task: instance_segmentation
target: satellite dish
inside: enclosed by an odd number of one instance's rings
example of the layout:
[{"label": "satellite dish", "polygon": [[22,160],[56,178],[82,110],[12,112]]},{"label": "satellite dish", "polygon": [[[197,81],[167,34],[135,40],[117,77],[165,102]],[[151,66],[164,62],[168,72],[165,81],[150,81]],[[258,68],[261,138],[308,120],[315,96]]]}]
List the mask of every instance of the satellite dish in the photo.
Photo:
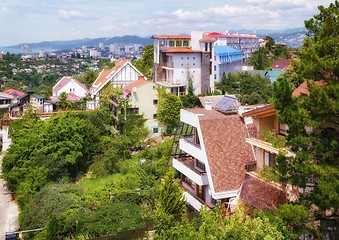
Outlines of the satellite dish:
[{"label": "satellite dish", "polygon": [[137,88],[135,87],[133,87],[132,91],[135,93],[137,90]]}]

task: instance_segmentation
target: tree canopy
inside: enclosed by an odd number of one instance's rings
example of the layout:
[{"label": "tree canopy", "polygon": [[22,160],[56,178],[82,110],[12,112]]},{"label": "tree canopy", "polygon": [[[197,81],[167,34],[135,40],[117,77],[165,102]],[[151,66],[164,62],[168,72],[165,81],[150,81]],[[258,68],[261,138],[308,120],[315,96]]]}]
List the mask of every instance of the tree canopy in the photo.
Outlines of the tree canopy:
[{"label": "tree canopy", "polygon": [[216,88],[224,94],[233,94],[237,95],[240,100],[241,104],[256,104],[267,103],[270,97],[272,96],[273,86],[270,81],[266,78],[259,75],[252,75],[246,72],[234,73],[230,72],[228,75],[224,75],[219,83],[216,84]]},{"label": "tree canopy", "polygon": [[[305,25],[309,32],[302,47],[300,61],[294,65],[297,77],[307,81],[309,93],[294,97],[290,96],[296,85],[290,74],[282,76],[275,84],[274,99],[274,105],[280,121],[287,124],[289,128],[289,133],[287,137],[287,144],[296,153],[296,157],[290,158],[282,156],[278,158],[278,165],[282,180],[289,180],[292,184],[313,189],[311,193],[305,196],[306,203],[312,204],[321,210],[332,209],[338,209],[339,179],[338,169],[339,163],[339,88],[338,55],[339,37],[338,33],[339,25],[338,15],[339,11],[339,3],[337,0],[328,7],[319,6],[320,13],[309,20],[305,21]],[[323,82],[315,83],[318,79]]]},{"label": "tree canopy", "polygon": [[151,78],[153,77],[153,70],[154,52],[154,46],[152,45],[147,45],[143,50],[142,58],[134,61],[132,63],[137,69],[143,73],[146,77]]}]

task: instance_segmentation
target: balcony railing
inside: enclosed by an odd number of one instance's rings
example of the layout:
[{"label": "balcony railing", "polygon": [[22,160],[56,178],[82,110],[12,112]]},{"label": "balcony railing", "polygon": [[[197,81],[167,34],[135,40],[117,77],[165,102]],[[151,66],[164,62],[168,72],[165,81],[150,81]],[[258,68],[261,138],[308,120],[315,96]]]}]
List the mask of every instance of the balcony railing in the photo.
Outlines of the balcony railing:
[{"label": "balcony railing", "polygon": [[181,140],[182,139],[190,144],[191,144],[200,149],[201,148],[200,144],[196,143],[194,139],[194,135],[190,135],[192,136],[181,136]]},{"label": "balcony railing", "polygon": [[206,206],[211,209],[215,208],[213,204],[209,204],[207,203],[196,195],[193,189],[183,182],[182,186],[183,186],[185,192],[189,193],[189,195],[190,195],[201,204]]},{"label": "balcony railing", "polygon": [[184,157],[177,159],[178,160],[184,165],[189,168],[196,173],[201,176],[202,175],[206,174],[206,171],[200,170],[196,168],[195,169],[194,162],[194,158],[192,157]]}]

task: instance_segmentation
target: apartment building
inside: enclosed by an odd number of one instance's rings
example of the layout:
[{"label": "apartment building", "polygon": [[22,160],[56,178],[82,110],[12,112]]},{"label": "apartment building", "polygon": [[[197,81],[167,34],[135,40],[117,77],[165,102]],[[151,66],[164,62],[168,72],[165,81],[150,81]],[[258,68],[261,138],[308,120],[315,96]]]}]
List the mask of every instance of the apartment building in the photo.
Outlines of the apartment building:
[{"label": "apartment building", "polygon": [[215,46],[224,46],[226,45],[233,48],[238,50],[241,51],[242,55],[243,55],[243,59],[247,59],[251,57],[253,52],[257,51],[259,48],[259,37],[255,34],[229,33],[231,32],[213,32],[209,33],[206,33],[205,36],[211,37],[215,39],[216,39]]},{"label": "apartment building", "polygon": [[214,82],[212,78],[212,66],[213,44],[215,39],[207,37],[204,37],[202,31],[192,31],[190,35],[155,35],[151,37],[154,39],[154,79],[155,83],[165,88],[170,92],[176,95],[183,95],[187,93],[189,78],[192,82],[195,94],[207,93],[214,90]]}]

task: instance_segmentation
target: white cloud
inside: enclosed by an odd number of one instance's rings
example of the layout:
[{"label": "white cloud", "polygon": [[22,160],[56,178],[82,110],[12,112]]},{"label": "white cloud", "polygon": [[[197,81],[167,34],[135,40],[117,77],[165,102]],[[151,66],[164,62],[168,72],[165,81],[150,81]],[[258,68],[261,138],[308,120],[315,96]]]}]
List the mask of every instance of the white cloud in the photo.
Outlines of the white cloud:
[{"label": "white cloud", "polygon": [[184,11],[181,9],[179,9],[172,13],[174,16],[180,20],[194,20],[201,19],[205,16],[204,15],[202,12],[198,12]]},{"label": "white cloud", "polygon": [[3,6],[2,6],[0,6],[0,13],[4,13],[12,11],[7,7]]},{"label": "white cloud", "polygon": [[58,15],[60,19],[65,20],[85,19],[87,20],[89,19],[92,19],[92,16],[89,15],[76,10],[59,10]]}]

